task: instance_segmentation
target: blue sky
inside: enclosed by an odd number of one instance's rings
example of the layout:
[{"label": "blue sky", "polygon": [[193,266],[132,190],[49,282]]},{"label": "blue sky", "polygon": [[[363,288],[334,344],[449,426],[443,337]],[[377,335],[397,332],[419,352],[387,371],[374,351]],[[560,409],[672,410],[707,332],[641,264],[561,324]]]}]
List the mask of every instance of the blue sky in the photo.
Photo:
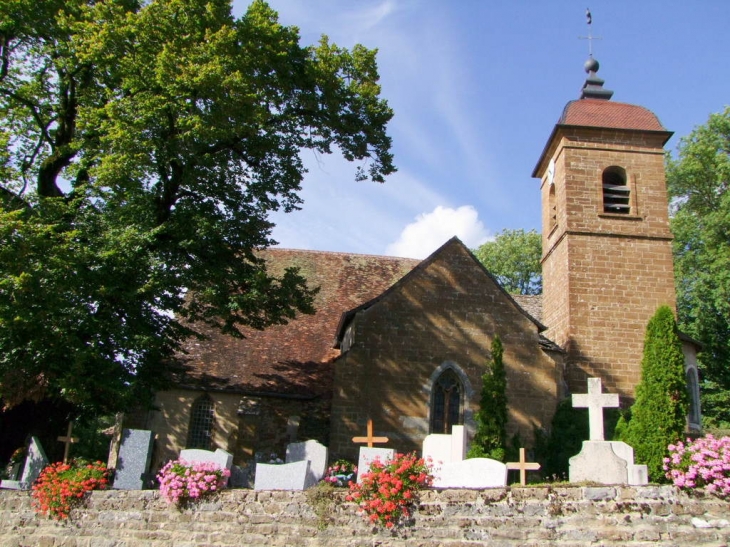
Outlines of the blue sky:
[{"label": "blue sky", "polygon": [[[318,156],[306,151],[303,156],[309,171],[302,186],[303,210],[275,216],[274,238],[284,247],[423,258],[455,234],[473,248],[505,229],[540,229],[539,185],[530,175],[547,139],[567,102],[577,98],[585,78],[582,66],[588,55],[585,11],[589,5],[593,16],[593,52],[601,67],[599,74],[614,93],[612,100],[642,105],[653,111],[668,130],[676,133],[666,146],[673,151],[681,138],[730,103],[730,73],[728,69],[730,8],[729,0],[616,0],[596,2],[520,0],[269,0],[283,24],[299,26],[304,45],[316,42],[323,33],[339,46],[350,47],[356,43],[377,49],[383,96],[396,113],[389,127],[398,171],[383,184],[355,182],[355,166],[335,156]],[[234,13],[241,15],[248,1],[234,0]]]}]

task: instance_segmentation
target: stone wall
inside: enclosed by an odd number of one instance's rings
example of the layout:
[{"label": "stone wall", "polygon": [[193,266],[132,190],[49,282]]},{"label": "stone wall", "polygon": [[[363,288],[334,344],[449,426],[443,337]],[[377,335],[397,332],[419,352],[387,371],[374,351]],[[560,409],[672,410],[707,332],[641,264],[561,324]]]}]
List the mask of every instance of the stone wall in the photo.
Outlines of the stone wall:
[{"label": "stone wall", "polygon": [[331,504],[323,507],[324,522],[318,518],[309,502],[308,493],[256,492],[249,490],[228,490],[194,508],[180,511],[168,506],[155,491],[123,491],[93,492],[81,508],[73,510],[70,521],[59,523],[34,515],[28,492],[0,491],[0,547],[140,547],[144,546],[191,547],[244,545],[249,546],[356,547],[373,546],[464,547],[468,545],[513,546],[559,545],[565,547],[589,545],[617,546],[690,545],[694,547],[727,545],[730,538],[730,504],[711,497],[689,496],[671,487],[643,487],[551,487],[429,491],[422,493],[419,509],[411,526],[396,532],[375,529],[356,514],[356,506],[344,501],[345,491],[337,491]]}]

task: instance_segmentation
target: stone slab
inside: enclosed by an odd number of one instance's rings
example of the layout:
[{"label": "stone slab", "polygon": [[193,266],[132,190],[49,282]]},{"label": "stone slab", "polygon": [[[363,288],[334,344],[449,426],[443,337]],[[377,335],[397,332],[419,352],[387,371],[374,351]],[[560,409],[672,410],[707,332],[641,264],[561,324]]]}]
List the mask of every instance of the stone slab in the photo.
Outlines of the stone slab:
[{"label": "stone slab", "polygon": [[[233,459],[233,455],[219,448],[213,452],[211,451],[199,449],[185,449],[180,452],[179,459],[191,464],[201,462],[205,463],[210,462],[215,463],[219,468],[231,470]],[[230,480],[230,476],[226,484],[227,485]]]},{"label": "stone slab", "polygon": [[507,485],[507,468],[504,463],[486,458],[473,458],[466,460],[444,464],[434,468],[434,480],[433,487],[438,488],[480,488],[503,487]]},{"label": "stone slab", "polygon": [[646,465],[636,465],[634,462],[634,452],[632,447],[626,443],[618,441],[610,441],[611,447],[616,455],[627,462],[627,472],[628,476],[627,480],[629,485],[635,486],[648,484],[648,469]]},{"label": "stone slab", "polygon": [[432,434],[425,437],[422,447],[422,454],[424,458],[431,461],[436,465],[444,464],[461,461],[466,457],[466,433],[463,425],[452,426],[452,434]]},{"label": "stone slab", "polygon": [[358,463],[358,482],[361,482],[361,478],[363,474],[369,472],[370,464],[377,459],[382,462],[388,461],[393,458],[396,450],[388,448],[366,447],[360,447]]},{"label": "stone slab", "polygon": [[324,478],[327,469],[328,455],[328,448],[315,440],[308,440],[308,441],[297,443],[292,443],[287,446],[285,459],[286,463],[291,463],[301,461],[310,461],[305,487],[307,488],[314,485]]},{"label": "stone slab", "polygon": [[607,485],[616,484],[628,484],[628,463],[615,453],[611,441],[583,441],[581,452],[569,459],[569,482],[578,482],[589,481]]},{"label": "stone slab", "polygon": [[122,433],[113,485],[113,489],[132,490],[140,490],[145,488],[147,476],[151,462],[154,435],[151,430],[123,429]]},{"label": "stone slab", "polygon": [[42,471],[49,463],[48,459],[38,438],[33,435],[29,444],[27,453],[20,480],[16,481],[4,481],[0,482],[0,488],[22,490],[29,490]]},{"label": "stone slab", "polygon": [[256,464],[254,490],[286,490],[290,491],[295,490],[305,490],[307,486],[307,479],[309,472],[310,462],[306,460],[283,464],[266,464],[260,463]]}]

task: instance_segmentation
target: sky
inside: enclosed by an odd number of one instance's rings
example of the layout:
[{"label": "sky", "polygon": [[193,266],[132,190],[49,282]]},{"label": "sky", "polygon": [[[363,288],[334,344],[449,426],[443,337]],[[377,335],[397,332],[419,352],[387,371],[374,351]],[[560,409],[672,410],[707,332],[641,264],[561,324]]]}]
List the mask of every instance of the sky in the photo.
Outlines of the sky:
[{"label": "sky", "polygon": [[[303,209],[289,214],[275,213],[273,236],[281,247],[424,258],[456,234],[471,249],[493,238],[504,229],[541,230],[539,182],[530,175],[567,101],[578,98],[586,76],[582,66],[590,54],[585,9],[590,7],[593,57],[600,62],[599,76],[614,93],[612,100],[640,105],[651,109],[674,135],[665,147],[673,152],[684,135],[730,104],[730,73],[728,69],[730,8],[729,0],[603,0],[599,2],[558,0],[268,0],[284,25],[299,26],[303,45],[315,44],[323,33],[339,46],[350,48],[357,43],[377,50],[382,94],[396,114],[388,126],[398,171],[381,184],[355,181],[356,165],[336,156],[302,152],[307,172],[302,187]],[[234,0],[234,14],[240,17],[248,4],[247,0]]]}]

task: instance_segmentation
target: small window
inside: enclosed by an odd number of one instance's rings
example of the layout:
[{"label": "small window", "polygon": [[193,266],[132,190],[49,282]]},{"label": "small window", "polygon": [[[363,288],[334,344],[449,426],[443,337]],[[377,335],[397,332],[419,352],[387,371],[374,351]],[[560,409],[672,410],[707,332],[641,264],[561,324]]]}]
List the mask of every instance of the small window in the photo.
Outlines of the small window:
[{"label": "small window", "polygon": [[557,210],[555,190],[555,185],[551,183],[549,190],[548,202],[549,212],[549,230],[551,230],[557,226]]},{"label": "small window", "polygon": [[630,190],[627,181],[626,172],[622,167],[612,166],[604,170],[602,177],[603,197],[603,208],[605,213],[626,214],[630,214]]},{"label": "small window", "polygon": [[187,448],[192,448],[210,450],[212,445],[212,438],[215,412],[213,400],[206,393],[197,398],[192,405],[188,433],[188,437]]},{"label": "small window", "polygon": [[453,369],[447,368],[436,380],[433,387],[432,395],[431,432],[439,434],[450,434],[453,425],[460,425],[462,413],[461,409],[463,397],[463,389],[460,381]]}]

